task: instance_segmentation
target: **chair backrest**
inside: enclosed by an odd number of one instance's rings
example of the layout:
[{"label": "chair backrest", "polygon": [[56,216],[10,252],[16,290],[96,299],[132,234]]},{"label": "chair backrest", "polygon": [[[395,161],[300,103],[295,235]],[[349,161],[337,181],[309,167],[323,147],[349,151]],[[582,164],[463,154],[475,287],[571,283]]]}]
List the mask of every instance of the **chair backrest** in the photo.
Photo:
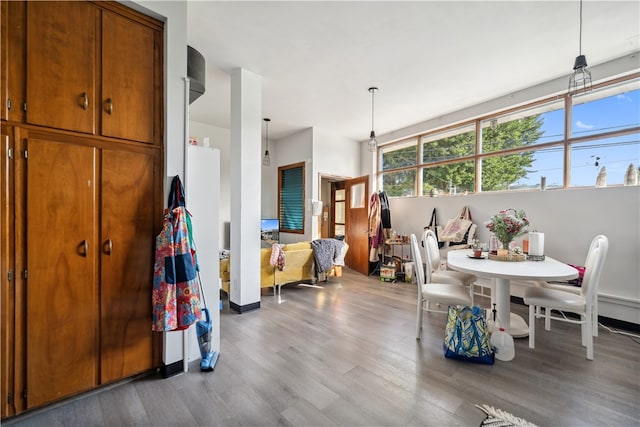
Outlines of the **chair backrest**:
[{"label": "chair backrest", "polygon": [[427,283],[431,282],[430,281],[431,271],[439,270],[440,266],[440,253],[437,239],[435,233],[431,230],[428,229],[424,231],[422,240],[425,251],[425,255],[428,263],[431,267],[428,272]]},{"label": "chair backrest", "polygon": [[589,301],[593,298],[597,290],[603,266],[608,250],[608,240],[606,236],[602,235],[598,235],[592,240],[585,263],[585,271],[581,287],[581,294]]},{"label": "chair backrest", "polygon": [[426,283],[424,275],[424,271],[422,267],[422,257],[420,253],[420,248],[415,234],[410,234],[410,245],[415,274],[418,290],[418,301],[422,301],[422,285]]}]

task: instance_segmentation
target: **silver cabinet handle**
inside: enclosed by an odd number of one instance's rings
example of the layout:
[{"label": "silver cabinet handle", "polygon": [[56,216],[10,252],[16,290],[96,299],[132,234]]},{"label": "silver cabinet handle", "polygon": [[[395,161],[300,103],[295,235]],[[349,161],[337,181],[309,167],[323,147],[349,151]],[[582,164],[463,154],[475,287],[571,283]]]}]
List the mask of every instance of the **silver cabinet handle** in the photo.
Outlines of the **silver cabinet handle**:
[{"label": "silver cabinet handle", "polygon": [[80,244],[78,250],[79,248],[79,254],[84,257],[87,257],[89,248],[88,242],[87,240],[83,240]]},{"label": "silver cabinet handle", "polygon": [[104,244],[104,250],[105,254],[110,255],[112,254],[113,248],[113,243],[111,239],[110,238],[106,240]]}]

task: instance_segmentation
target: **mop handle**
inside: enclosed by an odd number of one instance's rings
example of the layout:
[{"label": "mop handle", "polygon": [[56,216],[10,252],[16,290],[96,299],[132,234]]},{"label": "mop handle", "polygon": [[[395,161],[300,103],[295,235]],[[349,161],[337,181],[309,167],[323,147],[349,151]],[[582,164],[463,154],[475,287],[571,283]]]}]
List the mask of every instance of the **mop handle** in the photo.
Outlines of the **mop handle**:
[{"label": "mop handle", "polygon": [[207,308],[206,299],[205,300],[205,295],[201,279],[199,270],[196,270],[197,274],[200,291],[201,293],[204,306],[204,308]]}]

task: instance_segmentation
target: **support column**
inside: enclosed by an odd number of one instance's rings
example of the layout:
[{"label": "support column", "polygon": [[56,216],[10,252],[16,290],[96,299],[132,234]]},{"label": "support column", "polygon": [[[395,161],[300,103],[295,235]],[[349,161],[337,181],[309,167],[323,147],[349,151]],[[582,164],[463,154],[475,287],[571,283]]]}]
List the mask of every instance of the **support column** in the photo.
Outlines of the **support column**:
[{"label": "support column", "polygon": [[230,307],[240,313],[260,307],[260,227],[261,205],[261,162],[262,98],[261,76],[240,68],[232,70],[231,81],[231,166],[230,205],[231,209],[230,258]]}]

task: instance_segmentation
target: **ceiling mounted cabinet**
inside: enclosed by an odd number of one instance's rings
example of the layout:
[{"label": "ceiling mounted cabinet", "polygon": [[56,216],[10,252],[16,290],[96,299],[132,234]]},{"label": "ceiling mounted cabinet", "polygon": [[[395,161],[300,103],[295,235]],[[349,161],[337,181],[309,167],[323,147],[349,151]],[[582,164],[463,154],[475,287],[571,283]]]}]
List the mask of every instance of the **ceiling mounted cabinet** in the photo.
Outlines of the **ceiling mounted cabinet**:
[{"label": "ceiling mounted cabinet", "polygon": [[[160,144],[161,98],[161,32],[155,25],[144,25],[123,15],[88,2],[57,2],[39,1],[26,3],[26,102],[24,106],[27,123],[48,127],[141,142]],[[105,2],[102,6],[112,4]]]}]

